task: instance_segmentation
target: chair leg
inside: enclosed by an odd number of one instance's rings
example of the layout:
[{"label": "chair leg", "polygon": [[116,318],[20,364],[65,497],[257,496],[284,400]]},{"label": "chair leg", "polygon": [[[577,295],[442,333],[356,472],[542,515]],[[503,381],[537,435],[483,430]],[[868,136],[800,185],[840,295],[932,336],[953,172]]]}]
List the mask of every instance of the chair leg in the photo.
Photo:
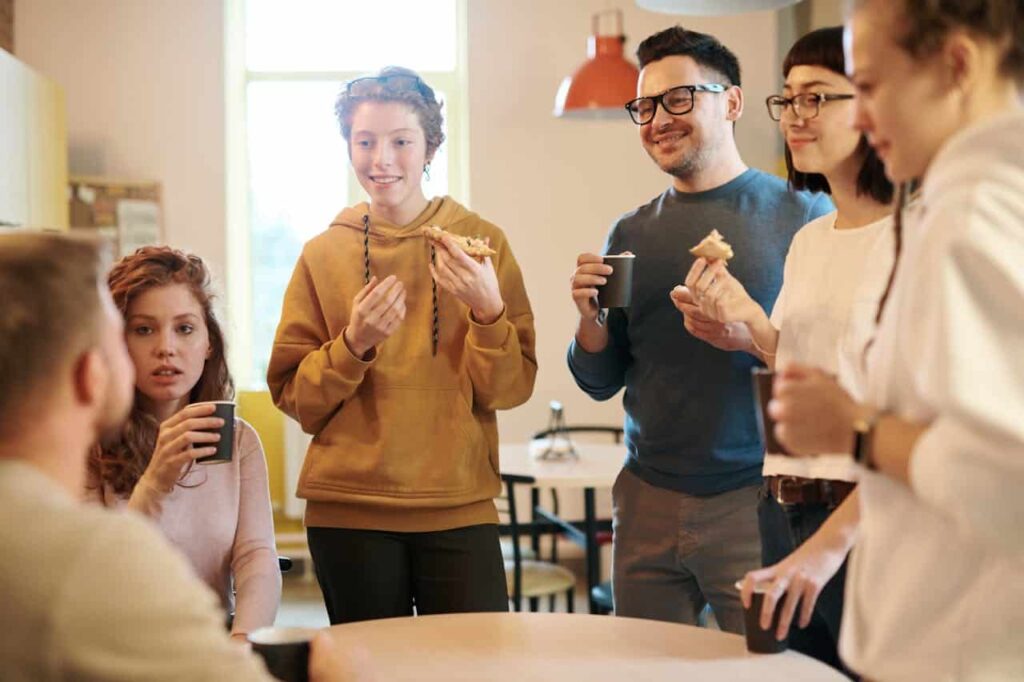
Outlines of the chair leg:
[{"label": "chair leg", "polygon": [[529,600],[529,607],[531,612],[537,612],[539,609],[539,597],[530,597]]},{"label": "chair leg", "polygon": [[569,588],[566,593],[567,605],[567,613],[574,613],[574,588]]},{"label": "chair leg", "polygon": [[555,612],[556,608],[556,594],[551,594],[548,598],[548,606],[549,612]]}]

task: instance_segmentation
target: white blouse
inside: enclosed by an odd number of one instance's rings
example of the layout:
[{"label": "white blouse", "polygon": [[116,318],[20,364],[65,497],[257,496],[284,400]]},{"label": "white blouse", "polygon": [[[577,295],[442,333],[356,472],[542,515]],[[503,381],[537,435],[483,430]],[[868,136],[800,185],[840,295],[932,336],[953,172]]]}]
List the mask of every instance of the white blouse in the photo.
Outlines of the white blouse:
[{"label": "white blouse", "polygon": [[910,488],[877,473],[861,475],[861,531],[851,560],[841,638],[841,655],[856,671],[875,680],[1024,680],[1024,113],[1012,113],[960,132],[938,154],[923,184],[920,201],[905,214],[904,249],[891,296],[869,356],[866,393],[868,402],[910,420],[930,425],[915,445],[910,465]]}]

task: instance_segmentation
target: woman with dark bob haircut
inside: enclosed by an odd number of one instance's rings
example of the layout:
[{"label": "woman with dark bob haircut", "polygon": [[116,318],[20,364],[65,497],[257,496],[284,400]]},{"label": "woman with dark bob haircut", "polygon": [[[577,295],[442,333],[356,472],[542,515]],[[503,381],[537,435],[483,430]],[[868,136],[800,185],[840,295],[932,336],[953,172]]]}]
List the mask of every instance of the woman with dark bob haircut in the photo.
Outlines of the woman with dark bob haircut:
[{"label": "woman with dark bob haircut", "polygon": [[224,335],[215,314],[209,271],[200,257],[164,246],[143,247],[115,264],[107,279],[115,303],[124,317],[126,344],[135,368],[135,403],[124,428],[113,438],[100,444],[91,455],[87,497],[113,507],[127,508],[150,517],[170,541],[189,559],[196,573],[218,595],[226,612],[234,615],[230,633],[241,642],[251,630],[274,624],[281,588],[264,451],[254,428],[240,419],[235,420],[232,460],[214,465],[197,464],[195,459],[214,454],[219,434],[208,432],[222,424],[209,401],[231,400],[235,392],[227,364]]},{"label": "woman with dark bob haircut", "polygon": [[[767,99],[769,114],[778,121],[786,143],[786,158],[791,188],[828,192],[837,210],[808,223],[795,235],[785,262],[782,288],[770,317],[719,261],[706,267],[699,258],[685,284],[698,293],[699,311],[717,322],[745,327],[746,350],[772,367],[795,361],[815,364],[840,375],[852,391],[857,391],[853,372],[872,333],[874,309],[884,289],[892,260],[893,228],[889,204],[894,190],[865,136],[851,128],[854,88],[845,74],[842,27],[831,27],[808,33],[792,46],[783,64],[784,91]],[[855,535],[847,529],[856,522],[855,468],[842,458],[796,459],[768,450],[763,471],[765,480],[758,508],[764,569],[749,572],[744,581],[743,602],[748,605],[754,583],[772,583],[761,616],[762,627],[769,628],[776,602],[783,593],[790,594],[776,632],[778,639],[789,635],[791,647],[843,670],[838,654],[839,628],[842,616],[845,560]],[[821,535],[799,553],[793,553],[830,518],[845,532]],[[790,629],[798,596],[801,600],[798,628]]]}]

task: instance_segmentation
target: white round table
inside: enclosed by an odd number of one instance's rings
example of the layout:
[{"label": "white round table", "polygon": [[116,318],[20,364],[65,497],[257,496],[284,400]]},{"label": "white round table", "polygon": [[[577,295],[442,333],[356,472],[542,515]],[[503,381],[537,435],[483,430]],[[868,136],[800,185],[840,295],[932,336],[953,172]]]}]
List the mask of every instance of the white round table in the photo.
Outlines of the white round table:
[{"label": "white round table", "polygon": [[[586,560],[587,594],[590,613],[597,613],[597,606],[593,598],[593,589],[600,583],[601,569],[600,551],[596,539],[598,527],[595,498],[595,488],[611,488],[623,465],[627,447],[623,444],[599,443],[574,443],[578,454],[577,458],[569,457],[549,460],[533,458],[529,451],[530,447],[528,443],[512,444],[502,443],[499,448],[500,471],[503,476],[508,475],[526,477],[532,480],[531,485],[537,488],[575,489],[584,491],[584,522],[581,543],[584,547]],[[557,518],[550,514],[548,518]]]},{"label": "white round table", "polygon": [[771,655],[748,654],[743,637],[720,631],[640,619],[561,613],[489,613],[396,618],[333,626],[331,632],[341,646],[363,646],[369,651],[376,676],[382,682],[410,681],[427,682],[475,681],[644,682],[726,681],[731,682],[845,682],[847,678],[822,663],[792,651]]}]

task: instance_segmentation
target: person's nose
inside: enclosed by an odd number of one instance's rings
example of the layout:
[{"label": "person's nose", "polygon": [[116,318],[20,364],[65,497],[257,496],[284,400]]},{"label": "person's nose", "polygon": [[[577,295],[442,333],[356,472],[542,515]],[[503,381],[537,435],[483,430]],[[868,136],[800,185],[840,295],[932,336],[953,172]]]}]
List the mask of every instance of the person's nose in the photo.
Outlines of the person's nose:
[{"label": "person's nose", "polygon": [[673,115],[666,111],[661,102],[657,102],[656,105],[654,116],[650,124],[655,131],[660,130],[672,124],[674,118]]},{"label": "person's nose", "polygon": [[853,129],[866,135],[873,130],[873,124],[870,115],[863,103],[861,97],[854,97],[853,104],[854,102],[852,117],[850,122]]},{"label": "person's nose", "polygon": [[393,163],[393,153],[388,144],[378,144],[375,150],[374,159],[374,165],[379,168],[387,168]]},{"label": "person's nose", "polygon": [[168,330],[158,334],[158,342],[156,346],[156,353],[159,358],[168,358],[176,356],[176,344],[172,329]]}]

